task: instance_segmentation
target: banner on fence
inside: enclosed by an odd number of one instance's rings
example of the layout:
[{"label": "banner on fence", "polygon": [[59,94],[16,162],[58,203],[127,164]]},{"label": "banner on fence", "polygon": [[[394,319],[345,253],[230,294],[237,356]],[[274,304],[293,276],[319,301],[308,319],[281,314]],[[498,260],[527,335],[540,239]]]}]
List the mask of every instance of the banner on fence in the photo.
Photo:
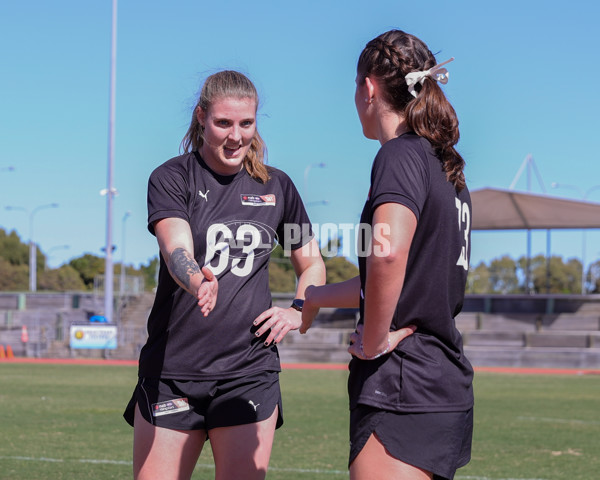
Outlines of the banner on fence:
[{"label": "banner on fence", "polygon": [[117,349],[117,326],[113,324],[73,324],[70,328],[70,348],[93,349]]}]

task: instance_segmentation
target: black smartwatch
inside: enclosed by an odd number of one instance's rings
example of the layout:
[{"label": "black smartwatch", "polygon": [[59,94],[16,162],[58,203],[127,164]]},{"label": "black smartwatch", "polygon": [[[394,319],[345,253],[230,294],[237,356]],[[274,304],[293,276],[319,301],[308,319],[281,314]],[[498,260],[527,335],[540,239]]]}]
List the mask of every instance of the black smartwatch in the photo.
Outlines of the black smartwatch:
[{"label": "black smartwatch", "polygon": [[290,307],[300,312],[302,312],[304,301],[303,299],[296,299],[298,298],[294,299]]}]

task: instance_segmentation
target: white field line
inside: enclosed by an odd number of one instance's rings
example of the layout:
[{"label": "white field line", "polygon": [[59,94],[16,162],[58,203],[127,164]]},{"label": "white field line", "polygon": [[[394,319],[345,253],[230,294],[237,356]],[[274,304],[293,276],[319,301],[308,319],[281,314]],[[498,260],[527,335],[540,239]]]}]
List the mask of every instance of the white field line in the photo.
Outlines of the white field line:
[{"label": "white field line", "polygon": [[519,416],[516,420],[532,421],[552,423],[572,424],[589,425],[600,425],[600,421],[588,421],[573,419],[566,419],[545,417],[523,416]]},{"label": "white field line", "polygon": [[65,460],[60,459],[56,459],[41,457],[38,458],[22,456],[0,456],[0,460],[11,460],[30,461],[45,462],[56,463],[60,463],[64,461]]},{"label": "white field line", "polygon": [[[118,460],[94,459],[76,459],[70,460],[40,457],[12,456],[0,456],[0,460],[15,460],[20,461],[43,462],[60,463],[69,462],[89,464],[99,464],[122,465],[132,466],[132,461]],[[269,470],[273,471],[302,473],[335,474],[347,474],[347,470],[332,470],[310,469],[302,469],[284,468],[270,467]],[[214,469],[214,465],[210,464],[197,464],[195,468],[206,469]]]},{"label": "white field line", "polygon": [[[12,460],[38,462],[47,462],[58,463],[69,462],[90,464],[126,465],[131,466],[133,461],[94,459],[87,459],[69,460],[40,457],[10,456],[0,456],[0,460]],[[274,471],[294,473],[329,474],[348,474],[347,470],[332,470],[310,469],[278,468],[276,467],[270,467],[269,470]],[[197,464],[195,468],[204,469],[214,469],[214,465],[210,464]]]},{"label": "white field line", "polygon": [[[129,466],[133,465],[131,461],[117,460],[89,459],[69,460],[40,457],[10,456],[0,456],[0,460],[12,460],[23,461],[46,462],[55,463],[70,462],[96,464],[125,465]],[[270,467],[268,471],[275,471],[279,472],[315,474],[334,475],[348,475],[347,470],[333,470],[311,469],[304,469],[284,468]],[[471,476],[457,475],[454,479],[461,480],[546,480],[539,478],[499,478],[483,476]],[[208,469],[214,469],[214,465],[204,464],[197,464],[195,468]]]}]

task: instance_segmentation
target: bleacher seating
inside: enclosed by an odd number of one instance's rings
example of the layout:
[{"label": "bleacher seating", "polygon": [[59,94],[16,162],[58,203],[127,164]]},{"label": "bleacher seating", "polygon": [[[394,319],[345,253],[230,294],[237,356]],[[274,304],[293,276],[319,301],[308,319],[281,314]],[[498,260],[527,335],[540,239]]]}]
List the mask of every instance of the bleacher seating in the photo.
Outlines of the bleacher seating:
[{"label": "bleacher seating", "polygon": [[[559,296],[467,298],[464,311],[456,319],[456,326],[462,334],[466,354],[475,366],[582,368],[600,369],[600,296],[589,295],[565,298]],[[103,305],[103,299],[91,293],[48,294],[0,293],[0,345],[10,345],[16,356],[49,357],[106,357],[136,360],[146,339],[146,320],[153,301],[153,294],[132,295],[120,302],[117,311],[119,330],[118,349],[110,351],[74,350],[69,349],[69,328],[72,323],[85,322],[93,315],[99,313]],[[282,362],[323,362],[346,363],[351,358],[347,351],[347,345],[357,319],[357,309],[323,309],[306,335],[290,332],[279,347]],[[291,303],[292,295],[274,295],[273,304],[286,308]],[[21,326],[27,326],[30,341],[25,345],[21,340]]]}]

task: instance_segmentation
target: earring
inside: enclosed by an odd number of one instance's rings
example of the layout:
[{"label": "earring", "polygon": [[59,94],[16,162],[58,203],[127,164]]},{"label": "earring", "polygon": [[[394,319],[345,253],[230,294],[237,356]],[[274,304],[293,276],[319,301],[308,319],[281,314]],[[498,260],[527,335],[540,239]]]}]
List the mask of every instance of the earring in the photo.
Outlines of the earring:
[{"label": "earring", "polygon": [[370,106],[373,102],[373,98],[368,98],[364,97],[366,98],[364,99],[366,103],[368,103]]}]

